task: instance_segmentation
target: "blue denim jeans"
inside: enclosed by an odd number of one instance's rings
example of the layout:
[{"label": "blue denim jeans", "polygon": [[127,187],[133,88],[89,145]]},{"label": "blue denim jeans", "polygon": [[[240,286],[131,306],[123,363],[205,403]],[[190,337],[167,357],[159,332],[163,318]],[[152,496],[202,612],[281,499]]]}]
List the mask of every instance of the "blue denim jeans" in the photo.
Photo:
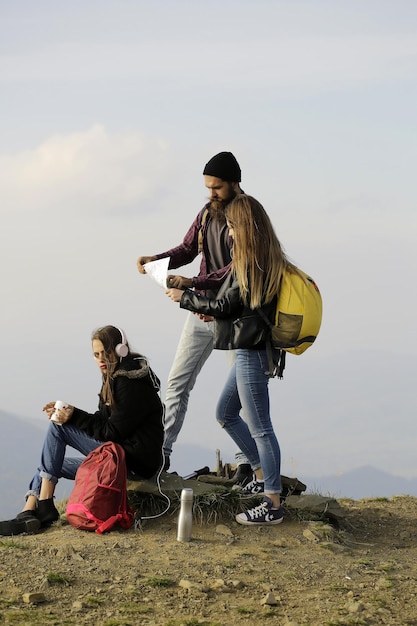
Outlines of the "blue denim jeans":
[{"label": "blue denim jeans", "polygon": [[[58,483],[59,478],[74,479],[77,470],[86,455],[93,450],[100,446],[102,442],[94,439],[89,436],[83,431],[71,425],[71,422],[61,425],[55,423],[50,421],[44,442],[41,455],[41,462],[30,484],[26,497],[32,495],[39,496],[42,478],[45,478],[54,484]],[[84,457],[65,457],[66,448],[68,445],[81,453]]]},{"label": "blue denim jeans", "polygon": [[164,455],[170,456],[172,447],[176,440],[183,425],[188,405],[190,393],[194,386],[198,375],[213,350],[214,330],[214,322],[202,322],[194,313],[188,313],[177,348],[173,364],[169,374],[165,399],[165,416],[164,427],[165,431],[164,442]]},{"label": "blue denim jeans", "polygon": [[[248,464],[249,462],[248,460],[241,450],[237,449],[235,453],[235,462],[236,466],[238,466],[244,464]],[[236,350],[229,350],[228,353],[229,365],[232,366],[235,361],[236,356],[235,351]]]},{"label": "blue denim jeans", "polygon": [[[216,413],[217,420],[230,436],[247,458],[253,469],[262,468],[265,482],[265,493],[276,494],[281,492],[280,465],[281,461],[279,444],[274,432],[270,416],[268,364],[266,350],[235,349],[236,359],[230,370],[229,376],[218,403]],[[241,409],[244,419],[240,415]]]}]

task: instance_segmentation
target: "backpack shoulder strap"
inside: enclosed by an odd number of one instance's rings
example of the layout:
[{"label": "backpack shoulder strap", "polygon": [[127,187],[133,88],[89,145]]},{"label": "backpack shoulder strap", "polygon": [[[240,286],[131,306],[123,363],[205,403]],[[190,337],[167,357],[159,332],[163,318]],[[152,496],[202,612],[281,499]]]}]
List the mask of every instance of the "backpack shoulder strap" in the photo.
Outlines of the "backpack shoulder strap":
[{"label": "backpack shoulder strap", "polygon": [[201,253],[203,250],[203,229],[209,213],[208,207],[204,207],[201,212],[200,215],[200,223],[198,235],[198,253]]},{"label": "backpack shoulder strap", "polygon": [[[280,350],[272,347],[272,341],[271,336],[266,342],[266,348],[268,360],[269,371],[267,372],[270,378],[277,376],[281,380],[283,377],[283,373],[285,368],[286,354],[285,350]],[[255,309],[267,326],[271,329],[273,328],[274,324],[269,320],[267,316],[261,308]],[[275,357],[275,363],[273,356]]]},{"label": "backpack shoulder strap", "polygon": [[257,312],[269,328],[272,329],[273,327],[273,323],[269,320],[267,316],[261,308],[257,308],[256,310]]}]

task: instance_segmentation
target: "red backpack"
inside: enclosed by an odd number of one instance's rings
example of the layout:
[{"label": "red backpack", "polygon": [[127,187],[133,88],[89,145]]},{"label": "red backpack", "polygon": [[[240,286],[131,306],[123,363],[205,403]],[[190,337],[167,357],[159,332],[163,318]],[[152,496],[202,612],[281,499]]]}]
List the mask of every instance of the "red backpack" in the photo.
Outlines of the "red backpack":
[{"label": "red backpack", "polygon": [[127,474],[124,448],[115,442],[106,442],[88,454],[78,469],[75,479],[75,484],[66,507],[66,519],[74,527],[85,530],[94,531],[99,534],[112,529],[115,524],[119,524],[123,529],[128,529],[133,525],[134,511],[128,506],[126,484]]}]

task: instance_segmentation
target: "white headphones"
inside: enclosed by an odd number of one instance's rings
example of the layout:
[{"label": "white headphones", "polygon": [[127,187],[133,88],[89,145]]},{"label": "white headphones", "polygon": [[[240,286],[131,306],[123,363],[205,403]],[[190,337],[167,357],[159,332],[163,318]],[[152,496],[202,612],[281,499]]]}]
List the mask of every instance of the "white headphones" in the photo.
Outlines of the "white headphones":
[{"label": "white headphones", "polygon": [[122,330],[118,328],[119,331],[121,336],[121,343],[117,344],[115,348],[115,352],[118,357],[122,358],[127,356],[129,352],[129,349],[127,345],[127,341],[124,333],[123,330]]}]

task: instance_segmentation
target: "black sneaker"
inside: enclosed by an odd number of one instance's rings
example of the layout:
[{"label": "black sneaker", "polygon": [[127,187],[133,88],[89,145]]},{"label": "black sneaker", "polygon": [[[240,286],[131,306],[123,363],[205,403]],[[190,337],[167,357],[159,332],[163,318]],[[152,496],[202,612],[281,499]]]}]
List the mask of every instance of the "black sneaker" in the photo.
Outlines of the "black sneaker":
[{"label": "black sneaker", "polygon": [[236,471],[232,479],[235,487],[244,487],[253,480],[253,472],[250,464],[243,463],[237,466]]},{"label": "black sneaker", "polygon": [[263,526],[280,524],[283,520],[283,510],[281,506],[278,508],[273,508],[273,503],[271,499],[265,496],[261,504],[255,507],[237,515],[235,518],[238,523],[244,525],[256,525]]},{"label": "black sneaker", "polygon": [[38,531],[41,527],[41,523],[34,514],[30,514],[23,516],[17,517],[11,520],[3,521],[0,522],[0,536],[12,536],[25,533],[34,533]]},{"label": "black sneaker", "polygon": [[251,480],[246,485],[242,487],[239,485],[233,485],[232,489],[239,489],[240,493],[245,496],[251,496],[258,495],[264,493],[264,481],[259,481],[253,473]]}]

